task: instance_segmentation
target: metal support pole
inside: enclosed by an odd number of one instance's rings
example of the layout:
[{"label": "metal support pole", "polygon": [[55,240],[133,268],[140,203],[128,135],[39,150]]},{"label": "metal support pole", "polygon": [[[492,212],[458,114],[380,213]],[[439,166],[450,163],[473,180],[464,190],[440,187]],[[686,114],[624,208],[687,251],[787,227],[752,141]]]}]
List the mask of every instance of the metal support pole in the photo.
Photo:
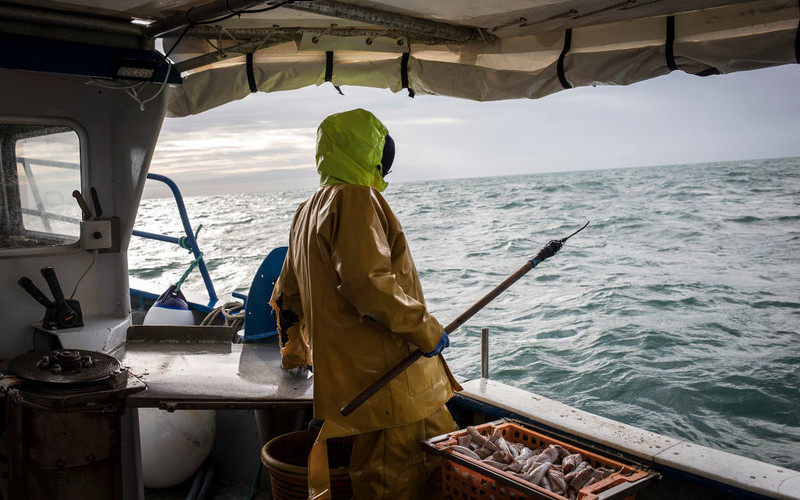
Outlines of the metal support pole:
[{"label": "metal support pole", "polygon": [[489,328],[481,328],[481,378],[488,379],[489,377]]},{"label": "metal support pole", "polygon": [[[60,11],[20,5],[14,5],[3,3],[0,7],[0,20],[17,24],[20,31],[23,26],[39,27],[44,26],[68,28],[92,32],[99,32],[136,37],[141,37],[141,29],[127,20],[102,18],[94,16],[76,14]],[[19,34],[27,34],[22,31]]]},{"label": "metal support pole", "polygon": [[377,9],[370,7],[363,7],[347,3],[332,1],[316,1],[312,2],[298,2],[286,4],[284,8],[354,21],[372,25],[383,26],[390,29],[419,34],[456,42],[466,43],[476,38],[490,40],[497,39],[494,35],[485,32],[482,38],[477,35],[477,29],[408,16],[401,14]]}]

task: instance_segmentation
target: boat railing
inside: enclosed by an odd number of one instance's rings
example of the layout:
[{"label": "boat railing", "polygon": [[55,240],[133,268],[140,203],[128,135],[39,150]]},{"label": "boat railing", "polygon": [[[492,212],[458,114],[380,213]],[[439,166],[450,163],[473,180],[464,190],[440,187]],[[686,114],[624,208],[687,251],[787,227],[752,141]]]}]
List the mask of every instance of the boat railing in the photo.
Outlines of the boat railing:
[{"label": "boat railing", "polygon": [[163,175],[152,173],[147,173],[147,179],[159,181],[165,184],[171,191],[175,200],[183,227],[185,236],[181,237],[170,236],[138,230],[133,230],[132,234],[136,236],[175,244],[190,251],[196,260],[198,269],[200,271],[209,299],[209,308],[218,302],[218,298],[214,286],[196,239],[195,234],[190,223],[181,192],[175,182]]},{"label": "boat railing", "polygon": [[38,159],[34,159],[22,156],[17,158],[17,162],[22,165],[36,208],[22,208],[21,212],[26,215],[32,215],[40,218],[45,232],[49,232],[52,230],[50,222],[54,220],[79,225],[80,219],[48,211],[40,192],[32,167],[35,165],[47,167],[79,171],[80,165],[76,163]]},{"label": "boat railing", "polygon": [[485,327],[481,329],[481,378],[488,379],[489,377],[489,329]]}]

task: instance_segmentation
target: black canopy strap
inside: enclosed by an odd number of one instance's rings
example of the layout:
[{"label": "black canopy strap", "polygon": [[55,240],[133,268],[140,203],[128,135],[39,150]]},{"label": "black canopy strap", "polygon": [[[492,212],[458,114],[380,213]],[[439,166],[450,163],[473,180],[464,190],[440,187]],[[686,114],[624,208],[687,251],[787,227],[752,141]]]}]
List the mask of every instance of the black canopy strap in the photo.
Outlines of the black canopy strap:
[{"label": "black canopy strap", "polygon": [[574,87],[567,81],[565,74],[564,61],[566,56],[571,47],[572,30],[568,28],[565,32],[565,37],[564,46],[562,51],[558,59],[557,64],[557,71],[559,80],[561,84],[564,89],[569,89]]},{"label": "black canopy strap", "polygon": [[[675,20],[674,16],[668,16],[667,19],[665,47],[665,57],[667,66],[671,72],[679,69],[676,63],[674,56],[675,26]],[[721,74],[718,68],[710,67],[693,75],[703,77]]]},{"label": "black canopy strap", "polygon": [[[798,20],[798,26],[796,34],[795,43],[795,55],[796,61],[799,65],[800,63],[800,20]],[[800,1],[798,1],[798,5],[800,8]]]},{"label": "black canopy strap", "polygon": [[246,54],[246,70],[249,87],[251,93],[258,92],[254,71],[253,64],[253,52]]},{"label": "black canopy strap", "polygon": [[704,77],[709,76],[720,75],[721,73],[718,69],[713,67],[710,67],[707,69],[693,74],[696,76]]},{"label": "black canopy strap", "polygon": [[410,54],[409,52],[404,52],[402,56],[401,63],[401,84],[402,88],[408,89],[408,93],[409,97],[414,98],[416,93],[410,88],[409,83],[409,79],[408,70]]},{"label": "black canopy strap", "polygon": [[[326,51],[326,57],[325,80],[327,82],[332,82],[333,67],[334,53],[333,51]],[[344,95],[342,91],[339,86],[333,85],[336,90],[338,91],[340,95]]]},{"label": "black canopy strap", "polygon": [[665,19],[667,20],[666,31],[665,52],[666,64],[670,71],[674,71],[678,69],[677,65],[674,58],[675,25],[675,20],[674,16],[669,16]]}]

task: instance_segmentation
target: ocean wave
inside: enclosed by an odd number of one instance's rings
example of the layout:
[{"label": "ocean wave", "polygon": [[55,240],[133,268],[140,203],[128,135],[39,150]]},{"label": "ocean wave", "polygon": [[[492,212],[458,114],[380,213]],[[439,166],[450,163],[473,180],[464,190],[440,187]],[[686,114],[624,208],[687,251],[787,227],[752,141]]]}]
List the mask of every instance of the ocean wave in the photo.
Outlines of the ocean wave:
[{"label": "ocean wave", "polygon": [[748,215],[749,216],[744,216],[727,219],[723,219],[727,222],[730,222],[746,224],[755,223],[759,223],[765,221],[762,218],[754,216]]}]

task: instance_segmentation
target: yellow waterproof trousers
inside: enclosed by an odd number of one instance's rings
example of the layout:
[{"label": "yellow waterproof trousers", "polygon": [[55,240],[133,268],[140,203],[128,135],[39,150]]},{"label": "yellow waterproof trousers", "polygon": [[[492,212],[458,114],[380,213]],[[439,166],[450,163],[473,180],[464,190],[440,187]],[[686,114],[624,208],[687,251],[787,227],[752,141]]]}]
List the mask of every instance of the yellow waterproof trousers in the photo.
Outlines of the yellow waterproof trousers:
[{"label": "yellow waterproof trousers", "polygon": [[349,470],[355,500],[371,500],[382,499],[402,500],[443,499],[441,488],[441,461],[438,457],[424,452],[421,448],[421,441],[456,430],[457,426],[446,407],[441,408],[426,418],[408,425],[356,435]]}]

